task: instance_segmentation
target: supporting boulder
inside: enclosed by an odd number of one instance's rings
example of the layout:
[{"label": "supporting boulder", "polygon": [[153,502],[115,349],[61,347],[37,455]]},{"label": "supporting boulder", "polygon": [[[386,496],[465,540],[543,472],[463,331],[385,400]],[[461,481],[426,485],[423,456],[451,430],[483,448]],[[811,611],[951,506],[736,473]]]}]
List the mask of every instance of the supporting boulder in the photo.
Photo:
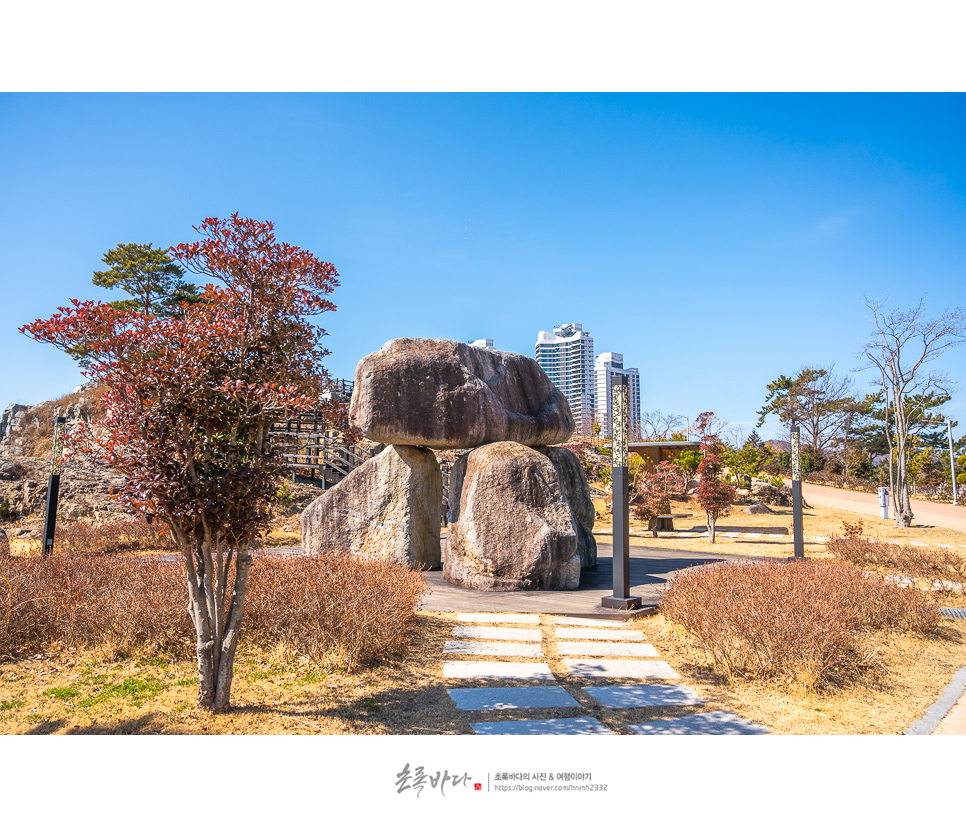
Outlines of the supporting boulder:
[{"label": "supporting boulder", "polygon": [[442,477],[435,455],[428,449],[411,446],[391,446],[351,472],[346,478],[309,504],[301,516],[303,552],[310,555],[331,552],[342,552],[373,559],[395,561],[420,569],[434,569],[440,567],[440,507],[442,499]]},{"label": "supporting boulder", "polygon": [[471,448],[498,441],[512,441],[530,446],[564,443],[574,432],[574,421],[566,399],[534,360],[522,355],[472,347],[457,341],[407,338],[391,340],[378,351],[363,358],[358,364],[350,407],[350,421],[367,438],[383,443],[426,446],[439,449]]},{"label": "supporting boulder", "polygon": [[578,540],[577,552],[580,559],[581,570],[597,567],[597,545],[592,533],[596,518],[596,513],[590,493],[590,488],[579,460],[573,452],[563,447],[538,448],[537,450],[548,457],[553,464],[559,478],[564,497],[570,507]]},{"label": "supporting boulder", "polygon": [[454,585],[483,590],[505,591],[526,590],[571,590],[579,587],[580,559],[577,553],[577,535],[570,507],[564,497],[557,471],[548,456],[518,443],[498,442],[473,450],[457,466],[460,487],[458,496],[451,492],[449,535],[444,546],[444,579]]}]

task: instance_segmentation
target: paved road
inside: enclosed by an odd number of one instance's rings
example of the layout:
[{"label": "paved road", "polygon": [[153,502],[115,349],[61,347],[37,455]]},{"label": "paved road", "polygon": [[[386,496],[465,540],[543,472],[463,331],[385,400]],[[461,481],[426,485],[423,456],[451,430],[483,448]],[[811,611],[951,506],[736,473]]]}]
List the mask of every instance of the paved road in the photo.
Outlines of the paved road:
[{"label": "paved road", "polygon": [[[436,611],[549,613],[583,615],[614,615],[612,610],[602,608],[600,599],[613,593],[613,573],[612,544],[598,541],[598,563],[596,569],[581,572],[579,589],[573,591],[493,592],[460,588],[445,583],[441,570],[426,573],[432,592],[424,599],[423,610]],[[632,595],[641,597],[643,606],[655,606],[660,598],[660,590],[675,571],[688,567],[729,558],[725,555],[630,546],[630,581]]]},{"label": "paved road", "polygon": [[[828,507],[879,517],[878,495],[832,488],[803,483],[803,496],[806,502],[813,505]],[[911,504],[914,515],[913,526],[940,527],[966,532],[966,506],[954,506],[916,500],[912,500]],[[890,498],[890,517],[894,516]]]}]

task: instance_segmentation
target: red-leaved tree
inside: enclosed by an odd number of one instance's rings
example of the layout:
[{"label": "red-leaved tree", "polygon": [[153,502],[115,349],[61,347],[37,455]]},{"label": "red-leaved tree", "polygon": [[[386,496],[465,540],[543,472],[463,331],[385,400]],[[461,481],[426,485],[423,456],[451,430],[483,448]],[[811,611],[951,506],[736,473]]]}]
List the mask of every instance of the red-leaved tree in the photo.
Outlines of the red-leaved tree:
[{"label": "red-leaved tree", "polygon": [[721,480],[725,464],[723,458],[725,447],[719,436],[720,424],[711,411],[700,414],[695,425],[695,429],[701,438],[701,449],[702,457],[697,470],[699,484],[695,492],[695,499],[706,514],[710,543],[715,542],[715,527],[717,518],[729,508],[735,499],[735,488]]},{"label": "red-leaved tree", "polygon": [[335,308],[325,297],[338,285],[336,269],[304,250],[275,241],[273,225],[237,216],[227,219],[208,218],[196,230],[202,239],[174,247],[170,252],[189,270],[219,281],[204,286],[201,304],[184,305],[182,318],[160,318],[99,303],[72,301],[73,306],[20,329],[28,335],[66,350],[82,342],[92,363],[85,373],[108,386],[103,400],[109,415],[93,427],[82,423],[68,440],[69,454],[88,456],[126,476],[117,498],[130,511],[166,522],[179,545],[186,565],[190,615],[196,629],[200,708],[217,711],[229,708],[234,659],[241,627],[254,539],[268,527],[271,500],[284,469],[269,439],[269,427],[293,408],[316,407],[327,378],[320,361],[329,352],[318,345],[325,332],[307,318]]}]

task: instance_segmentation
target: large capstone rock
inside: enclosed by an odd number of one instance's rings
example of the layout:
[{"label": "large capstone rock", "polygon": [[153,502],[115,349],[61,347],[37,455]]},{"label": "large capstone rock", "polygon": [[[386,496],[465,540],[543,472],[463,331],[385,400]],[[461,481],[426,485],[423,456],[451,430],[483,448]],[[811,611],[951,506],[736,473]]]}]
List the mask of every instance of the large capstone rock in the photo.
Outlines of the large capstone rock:
[{"label": "large capstone rock", "polygon": [[460,487],[458,497],[451,493],[449,533],[444,546],[444,579],[452,584],[475,589],[501,591],[528,590],[571,590],[579,587],[580,559],[577,553],[577,536],[570,507],[564,497],[557,471],[548,456],[518,443],[500,442],[474,449],[453,468]]},{"label": "large capstone rock", "polygon": [[440,449],[469,448],[500,441],[511,441],[530,446],[550,445],[565,442],[576,428],[566,399],[534,360],[522,355],[471,347],[458,341],[402,338],[388,342],[380,350],[363,358],[357,367],[350,409],[350,423],[368,438],[388,444],[420,445]]},{"label": "large capstone rock", "polygon": [[421,569],[434,569],[440,567],[440,509],[442,498],[442,478],[436,457],[430,450],[411,446],[391,446],[350,473],[346,478],[313,501],[301,514],[303,552],[311,555],[339,552],[374,559],[400,562]]},{"label": "large capstone rock", "polygon": [[578,540],[577,551],[582,569],[595,568],[597,563],[597,546],[592,531],[596,518],[596,513],[585,474],[578,458],[571,450],[561,447],[537,449],[548,457],[554,466],[559,478],[564,497],[570,507]]}]

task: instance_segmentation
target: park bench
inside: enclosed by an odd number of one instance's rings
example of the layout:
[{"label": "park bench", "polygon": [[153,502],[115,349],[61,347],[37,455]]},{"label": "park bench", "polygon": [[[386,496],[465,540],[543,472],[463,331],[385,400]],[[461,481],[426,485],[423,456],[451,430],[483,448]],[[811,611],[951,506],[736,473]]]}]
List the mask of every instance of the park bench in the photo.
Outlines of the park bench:
[{"label": "park bench", "polygon": [[678,518],[689,518],[690,514],[669,514],[667,515],[660,515],[656,517],[651,528],[653,537],[657,537],[658,531],[674,531],[673,523],[673,519]]}]

